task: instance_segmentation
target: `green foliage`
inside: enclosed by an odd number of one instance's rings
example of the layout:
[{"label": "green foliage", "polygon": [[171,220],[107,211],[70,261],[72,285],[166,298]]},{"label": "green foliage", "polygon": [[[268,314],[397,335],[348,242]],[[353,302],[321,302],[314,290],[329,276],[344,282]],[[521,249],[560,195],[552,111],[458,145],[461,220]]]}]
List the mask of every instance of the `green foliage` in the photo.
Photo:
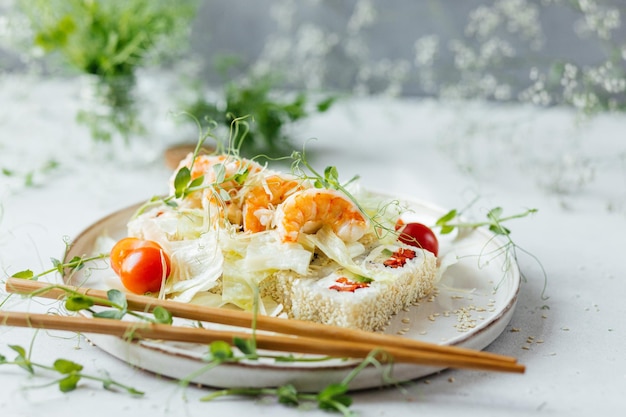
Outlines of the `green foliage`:
[{"label": "green foliage", "polygon": [[175,2],[167,0],[19,0],[20,7],[29,18],[34,34],[33,43],[46,53],[61,58],[65,65],[79,73],[95,75],[94,94],[99,102],[91,109],[81,109],[77,115],[77,120],[89,128],[93,139],[97,141],[109,141],[118,134],[127,142],[132,135],[145,135],[146,129],[139,119],[133,96],[136,69],[150,63],[173,58],[184,50],[180,45],[188,33],[191,21],[195,15],[200,0],[183,0]]},{"label": "green foliage", "polygon": [[242,156],[249,157],[260,154],[265,154],[269,156],[281,156],[290,153],[292,148],[291,137],[285,129],[290,125],[309,116],[314,111],[321,113],[327,111],[335,101],[335,97],[328,97],[313,105],[313,109],[310,109],[309,98],[306,93],[301,92],[291,99],[277,94],[277,82],[271,77],[260,77],[245,81],[231,81],[226,84],[221,102],[210,102],[203,98],[199,98],[187,108],[186,112],[198,119],[205,126],[209,123],[214,122],[223,127],[229,128],[238,117],[249,116],[249,131],[240,137],[234,147],[240,150]]},{"label": "green foliage", "polygon": [[137,67],[144,64],[149,54],[154,52],[160,42],[181,32],[187,32],[191,19],[195,16],[198,0],[186,0],[174,2],[161,0],[20,0],[19,5],[30,19],[34,32],[34,44],[48,53],[56,52],[61,54],[68,64],[84,73],[106,76],[132,75]]}]

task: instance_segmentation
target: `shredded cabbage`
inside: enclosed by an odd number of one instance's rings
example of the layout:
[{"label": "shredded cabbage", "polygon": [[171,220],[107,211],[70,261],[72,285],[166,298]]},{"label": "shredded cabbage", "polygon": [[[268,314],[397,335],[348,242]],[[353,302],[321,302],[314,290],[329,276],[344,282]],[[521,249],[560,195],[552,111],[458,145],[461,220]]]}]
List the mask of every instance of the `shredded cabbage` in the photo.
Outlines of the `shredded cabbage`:
[{"label": "shredded cabbage", "polygon": [[320,229],[317,233],[310,235],[304,237],[312,244],[317,247],[327,256],[349,271],[356,275],[371,279],[374,279],[370,271],[355,262],[353,257],[364,252],[365,248],[361,245],[362,250],[359,250],[359,244],[348,245],[333,232],[331,228],[326,226]]},{"label": "shredded cabbage", "polygon": [[164,294],[171,295],[174,300],[184,302],[190,302],[198,292],[210,290],[216,286],[221,275],[224,263],[224,257],[217,243],[217,232],[207,232],[197,239],[189,240],[174,241],[169,243],[169,254],[172,267],[172,272],[164,287]]}]

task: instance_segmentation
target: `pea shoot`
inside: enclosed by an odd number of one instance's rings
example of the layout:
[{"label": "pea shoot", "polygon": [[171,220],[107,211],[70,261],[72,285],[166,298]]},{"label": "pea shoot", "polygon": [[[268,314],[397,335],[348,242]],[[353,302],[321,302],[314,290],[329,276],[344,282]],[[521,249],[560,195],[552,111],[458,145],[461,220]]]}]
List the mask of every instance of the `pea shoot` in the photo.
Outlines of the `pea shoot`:
[{"label": "pea shoot", "polygon": [[[299,392],[295,386],[289,383],[273,388],[254,388],[246,387],[218,390],[201,398],[201,401],[211,401],[222,397],[231,396],[264,397],[275,397],[278,403],[288,406],[295,407],[308,403],[316,404],[319,409],[331,412],[337,412],[347,417],[356,415],[350,408],[353,402],[352,397],[348,394],[351,383],[364,368],[371,365],[382,368],[382,363],[375,358],[384,352],[374,350],[341,381],[337,383],[331,383],[317,393]],[[244,346],[243,356],[236,356],[228,343],[222,342],[214,342],[209,347],[209,352],[204,358],[210,364],[204,369],[207,370],[219,364],[230,362],[237,362],[245,359],[249,359],[251,355],[258,358],[256,352],[247,350]],[[242,341],[233,341],[241,349]],[[388,383],[392,381],[386,373],[384,377]],[[190,378],[198,375],[194,374]]]},{"label": "pea shoot", "polygon": [[24,347],[17,345],[9,345],[9,348],[17,354],[13,360],[8,359],[5,355],[0,354],[0,366],[14,365],[24,370],[31,375],[35,375],[37,369],[59,375],[52,382],[41,386],[57,385],[60,391],[65,393],[76,390],[81,380],[88,380],[100,382],[105,389],[110,390],[114,390],[119,389],[133,396],[144,396],[143,392],[113,379],[108,374],[104,373],[103,376],[96,376],[85,373],[82,365],[70,360],[60,358],[55,360],[52,365],[47,365],[32,361],[30,353]]}]

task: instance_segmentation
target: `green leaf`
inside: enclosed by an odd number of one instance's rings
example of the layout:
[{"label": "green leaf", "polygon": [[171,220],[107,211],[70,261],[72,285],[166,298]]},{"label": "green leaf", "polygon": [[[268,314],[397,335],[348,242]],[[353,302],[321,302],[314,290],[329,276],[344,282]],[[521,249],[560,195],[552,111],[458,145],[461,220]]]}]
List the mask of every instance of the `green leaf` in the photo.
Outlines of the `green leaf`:
[{"label": "green leaf", "polygon": [[53,366],[56,371],[63,374],[69,374],[75,372],[80,372],[83,368],[83,366],[77,363],[64,359],[58,359],[54,362]]},{"label": "green leaf", "polygon": [[343,384],[330,384],[317,395],[318,407],[321,409],[331,411],[341,411],[337,404],[349,407],[352,403],[352,399],[346,395],[347,391],[347,385]]},{"label": "green leaf", "polygon": [[494,233],[498,235],[508,235],[512,232],[511,231],[505,227],[499,224],[493,224],[495,225],[490,225],[489,230]]},{"label": "green leaf", "polygon": [[72,391],[76,389],[77,385],[81,378],[81,376],[77,374],[72,374],[60,380],[59,381],[59,387],[60,391],[64,392],[68,392]]},{"label": "green leaf", "polygon": [[26,270],[20,271],[12,275],[13,278],[28,279],[32,279],[34,276],[34,274],[32,270],[28,269]]},{"label": "green leaf", "polygon": [[226,190],[222,189],[220,189],[219,192],[219,196],[222,201],[226,202],[231,200],[231,196],[230,195]]},{"label": "green leaf", "polygon": [[179,199],[184,193],[184,191],[187,187],[191,179],[191,173],[188,167],[181,167],[177,173],[174,181],[175,195]]},{"label": "green leaf", "polygon": [[453,209],[441,217],[436,221],[436,225],[437,225],[441,226],[454,219],[457,215],[457,209]]},{"label": "green leaf", "polygon": [[18,355],[15,360],[15,362],[18,366],[22,368],[31,374],[34,374],[34,369],[30,361],[27,357],[26,350],[22,347],[18,345],[9,345],[10,348],[15,351]]},{"label": "green leaf", "polygon": [[0,364],[3,364],[7,362],[7,360],[5,356],[1,354],[0,355]]},{"label": "green leaf", "polygon": [[201,175],[193,180],[189,185],[189,188],[197,187],[201,185],[203,185],[202,184],[204,180],[204,175]]},{"label": "green leaf", "polygon": [[157,323],[164,324],[172,324],[173,322],[173,317],[171,313],[165,308],[161,306],[156,306],[158,307],[155,307],[152,313]]},{"label": "green leaf", "polygon": [[447,234],[451,233],[454,229],[456,227],[452,226],[446,225],[441,227],[440,232],[442,234]]},{"label": "green leaf", "polygon": [[326,188],[326,183],[320,179],[316,179],[313,184],[315,188]]},{"label": "green leaf", "polygon": [[67,268],[71,270],[78,270],[82,269],[85,265],[82,258],[78,256],[74,256],[65,266]]},{"label": "green leaf", "polygon": [[245,339],[238,337],[234,337],[233,340],[234,345],[245,355],[256,355],[256,346],[253,339]]},{"label": "green leaf", "polygon": [[66,299],[65,304],[65,308],[69,311],[79,311],[91,308],[94,304],[94,300],[89,297],[82,295],[71,295]]},{"label": "green leaf", "polygon": [[117,320],[121,320],[125,314],[125,311],[121,311],[116,309],[111,309],[102,311],[93,314],[93,317],[98,318],[110,319]]},{"label": "green leaf", "polygon": [[336,101],[336,97],[329,97],[317,103],[316,107],[318,112],[322,113],[325,112],[330,109],[330,108],[334,103]]},{"label": "green leaf", "polygon": [[503,211],[504,210],[500,207],[496,207],[492,209],[487,213],[487,217],[491,220],[493,220],[495,221],[499,219],[500,218]]},{"label": "green leaf", "polygon": [[22,347],[18,345],[9,345],[9,347],[13,350],[18,353],[20,359],[26,359],[26,350]]},{"label": "green leaf", "polygon": [[108,291],[107,292],[107,297],[109,301],[110,301],[121,308],[122,310],[126,310],[128,305],[127,302],[126,296],[123,292],[116,289],[112,289]]},{"label": "green leaf", "polygon": [[324,171],[324,175],[325,179],[337,181],[339,177],[338,171],[336,167],[334,166],[327,166]]},{"label": "green leaf", "polygon": [[245,182],[249,175],[250,171],[249,169],[245,169],[243,172],[239,172],[234,175],[234,180],[240,185],[241,185]]},{"label": "green leaf", "polygon": [[287,405],[299,405],[298,393],[295,387],[290,384],[286,384],[288,385],[281,386],[277,388],[277,394],[279,403]]},{"label": "green leaf", "polygon": [[60,274],[63,274],[63,265],[61,261],[55,258],[50,258],[52,264],[57,270]]},{"label": "green leaf", "polygon": [[226,360],[234,357],[234,355],[231,346],[227,342],[223,341],[214,341],[209,346],[209,351],[213,359],[220,360]]},{"label": "green leaf", "polygon": [[224,164],[220,164],[213,165],[213,169],[215,174],[215,183],[220,184],[224,182],[225,178],[226,172]]}]

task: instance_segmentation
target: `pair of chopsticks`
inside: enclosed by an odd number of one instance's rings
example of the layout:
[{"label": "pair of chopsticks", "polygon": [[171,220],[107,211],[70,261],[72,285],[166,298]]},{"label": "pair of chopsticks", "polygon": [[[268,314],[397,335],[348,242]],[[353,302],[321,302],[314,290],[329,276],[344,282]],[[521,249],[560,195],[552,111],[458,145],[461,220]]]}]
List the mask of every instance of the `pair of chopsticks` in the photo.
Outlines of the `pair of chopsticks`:
[{"label": "pair of chopsticks", "polygon": [[[248,312],[201,306],[165,300],[160,300],[145,296],[127,294],[128,309],[148,313],[158,306],[165,308],[174,316],[204,322],[211,322],[250,329],[254,325],[259,332],[255,333],[256,346],[261,349],[294,353],[317,354],[341,358],[364,358],[377,349],[389,354],[395,363],[409,363],[437,367],[523,373],[526,368],[511,357],[454,346],[444,346],[403,337],[343,328],[310,322],[257,315]],[[250,332],[242,332],[106,319],[80,316],[64,316],[6,311],[0,311],[0,325],[103,334],[140,339],[164,340],[205,344],[220,340],[230,342],[236,337],[247,339],[251,337]],[[64,289],[44,283],[24,279],[8,278],[6,285],[7,292],[62,300],[67,293]],[[66,289],[98,299],[108,299],[105,291],[67,286]]]}]

